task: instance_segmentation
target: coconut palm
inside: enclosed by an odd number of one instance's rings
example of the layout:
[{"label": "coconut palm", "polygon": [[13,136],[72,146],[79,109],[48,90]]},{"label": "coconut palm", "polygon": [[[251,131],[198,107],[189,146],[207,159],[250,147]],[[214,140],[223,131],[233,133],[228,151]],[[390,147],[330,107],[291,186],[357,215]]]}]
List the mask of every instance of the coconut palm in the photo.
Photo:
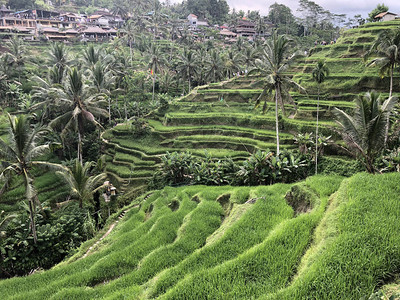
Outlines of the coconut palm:
[{"label": "coconut palm", "polygon": [[[13,176],[19,176],[23,179],[23,183],[25,188],[25,197],[29,204],[30,222],[30,227],[35,243],[37,242],[37,237],[35,219],[36,206],[40,206],[36,191],[33,184],[34,180],[31,174],[32,167],[51,167],[60,169],[63,168],[59,165],[43,161],[36,160],[37,158],[50,151],[53,145],[51,144],[39,144],[40,140],[49,131],[43,128],[32,129],[29,121],[26,116],[22,115],[15,117],[8,116],[10,126],[9,131],[10,135],[8,144],[0,138],[0,159],[4,167],[1,171],[0,176],[0,180],[4,180],[5,188]],[[6,190],[3,187],[2,191]]]},{"label": "coconut palm", "polygon": [[325,63],[325,62],[321,60],[319,61],[318,61],[315,67],[312,72],[312,76],[314,81],[317,82],[318,88],[317,108],[316,125],[316,141],[315,145],[316,149],[315,162],[315,174],[317,174],[318,164],[318,143],[319,115],[319,111],[320,89],[320,85],[326,78],[329,74],[329,69]]},{"label": "coconut palm", "polygon": [[379,66],[379,73],[382,78],[386,75],[390,75],[390,82],[389,97],[393,96],[392,95],[393,87],[393,75],[396,68],[400,63],[400,28],[396,30],[385,31],[379,34],[377,39],[372,46],[369,52],[366,54],[365,59],[368,59],[372,54],[375,58],[371,60],[368,64],[368,66]]},{"label": "coconut palm", "polygon": [[[291,55],[288,53],[289,49],[289,40],[284,36],[278,35],[276,30],[271,38],[266,44],[261,54],[261,58],[255,60],[255,69],[251,70],[249,74],[255,73],[259,73],[263,76],[265,76],[265,85],[262,92],[258,98],[256,105],[260,104],[261,99],[265,96],[274,92],[275,98],[276,139],[277,141],[277,154],[280,154],[279,135],[279,123],[278,119],[279,115],[279,106],[280,106],[284,116],[285,114],[285,109],[284,104],[285,100],[294,103],[289,93],[290,88],[295,88],[299,90],[304,91],[302,87],[285,74],[289,67],[299,55],[295,54]],[[264,111],[266,107],[266,102],[264,102]]]},{"label": "coconut palm", "polygon": [[5,230],[8,223],[14,219],[18,216],[15,214],[11,214],[5,215],[5,213],[3,209],[0,213],[0,239],[5,237],[6,235],[6,230]]},{"label": "coconut palm", "polygon": [[102,183],[103,183],[107,176],[104,172],[96,175],[90,175],[90,172],[93,166],[93,162],[87,162],[83,165],[77,158],[71,168],[68,168],[63,171],[56,172],[64,179],[67,184],[70,191],[70,195],[72,199],[78,201],[80,209],[83,207],[83,203],[87,201],[91,201],[94,193],[98,190],[103,187]]},{"label": "coconut palm", "polygon": [[48,58],[48,63],[52,66],[53,66],[49,71],[54,82],[57,83],[61,83],[63,78],[63,76],[67,66],[70,64],[71,60],[67,49],[63,43],[56,42],[51,44],[50,49],[48,52],[49,60]]},{"label": "coconut palm", "polygon": [[92,44],[91,44],[83,50],[83,58],[85,65],[89,67],[89,68],[93,68],[96,64],[102,60],[103,58],[102,52],[100,47],[97,47]]},{"label": "coconut palm", "polygon": [[61,136],[63,137],[68,130],[73,128],[76,130],[78,137],[78,149],[77,153],[79,161],[82,162],[82,139],[84,135],[84,126],[85,122],[89,122],[98,127],[102,128],[100,124],[95,120],[95,116],[100,117],[108,117],[107,111],[102,108],[105,102],[99,94],[95,93],[86,85],[82,74],[75,67],[68,72],[67,77],[62,88],[57,88],[57,97],[59,102],[63,105],[66,112],[56,118],[50,122],[50,126],[54,127],[61,125],[62,129]]},{"label": "coconut palm", "polygon": [[179,74],[188,81],[189,89],[189,94],[191,90],[191,79],[196,75],[198,66],[198,61],[195,52],[185,47],[182,54],[178,56],[177,65],[177,70],[178,74]]},{"label": "coconut palm", "polygon": [[233,74],[234,74],[240,71],[240,67],[243,62],[243,58],[241,53],[239,51],[231,50],[230,49],[224,58],[224,63],[225,75],[226,77],[231,78]]},{"label": "coconut palm", "polygon": [[243,63],[246,67],[246,70],[250,70],[250,67],[254,64],[255,60],[259,57],[259,54],[258,49],[250,45],[251,46],[247,46],[243,52]]},{"label": "coconut palm", "polygon": [[223,62],[220,53],[216,50],[214,49],[210,51],[210,53],[205,62],[205,66],[206,78],[207,78],[209,82],[215,82],[221,80],[223,75]]},{"label": "coconut palm", "polygon": [[8,56],[11,61],[14,70],[18,75],[19,81],[21,78],[21,74],[23,70],[25,64],[26,56],[26,49],[25,45],[21,39],[16,36],[13,36],[6,44],[9,50]]},{"label": "coconut palm", "polygon": [[375,173],[374,162],[386,145],[388,136],[389,118],[392,110],[397,102],[397,98],[390,97],[381,104],[381,97],[377,93],[373,92],[358,96],[355,100],[356,106],[353,117],[339,109],[335,108],[334,113],[338,123],[341,127],[341,133],[345,141],[348,145],[350,149],[355,155],[359,155],[363,158],[366,168],[369,173]]},{"label": "coconut palm", "polygon": [[108,65],[102,64],[100,61],[95,64],[93,68],[90,72],[90,81],[92,82],[92,86],[94,90],[97,94],[103,94],[107,98],[108,104],[108,109],[109,123],[111,123],[111,92],[114,86],[116,78],[113,74]]},{"label": "coconut palm", "polygon": [[152,79],[153,80],[152,97],[153,102],[154,102],[155,90],[155,85],[156,75],[160,69],[163,64],[165,64],[160,47],[157,44],[153,43],[150,48],[149,59],[149,63],[148,65],[151,71]]}]

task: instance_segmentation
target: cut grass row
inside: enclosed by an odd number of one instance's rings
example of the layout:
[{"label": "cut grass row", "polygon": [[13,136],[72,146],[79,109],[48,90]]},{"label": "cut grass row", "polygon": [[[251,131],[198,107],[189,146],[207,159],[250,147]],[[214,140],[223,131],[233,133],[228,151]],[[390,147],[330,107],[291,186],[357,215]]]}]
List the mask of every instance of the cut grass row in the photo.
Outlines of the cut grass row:
[{"label": "cut grass row", "polygon": [[399,187],[400,173],[373,176],[362,173],[347,180],[343,183],[323,220],[317,229],[313,245],[305,255],[297,276],[291,285],[274,294],[269,295],[264,299],[359,299],[368,298],[373,291],[384,282],[391,279],[398,271],[400,267],[400,229],[398,222],[400,215],[400,198]]},{"label": "cut grass row", "polygon": [[[114,279],[137,267],[138,264],[147,254],[161,246],[172,243],[177,238],[177,232],[182,223],[185,216],[198,206],[195,202],[190,200],[187,194],[183,192],[178,192],[167,188],[159,198],[149,200],[154,202],[154,209],[149,213],[150,203],[143,207],[139,212],[138,218],[132,218],[136,228],[130,229],[126,232],[122,231],[114,232],[108,238],[105,245],[96,252],[84,259],[75,262],[62,268],[50,270],[47,274],[52,274],[44,279],[49,283],[38,289],[24,289],[23,293],[19,294],[17,298],[24,299],[30,298],[39,299],[47,298],[50,295],[56,293],[62,288],[68,287],[93,286],[101,282]],[[167,205],[175,200],[180,203],[178,211],[173,212]],[[22,289],[13,290],[9,289],[1,290],[6,294],[13,295]],[[33,285],[40,278],[32,276],[28,278]],[[112,236],[117,239],[117,243],[107,244]],[[16,283],[20,278],[15,279]]]},{"label": "cut grass row", "polygon": [[316,200],[314,210],[310,213],[301,215],[296,218],[284,220],[277,225],[260,244],[256,245],[235,258],[219,265],[214,268],[205,268],[197,272],[193,272],[165,293],[160,299],[196,299],[205,294],[212,299],[224,299],[255,298],[262,295],[268,291],[277,290],[285,286],[291,279],[304,252],[312,238],[313,231],[322,217],[330,194],[336,190],[341,182],[341,177],[331,180],[326,177],[315,177],[309,180],[308,185],[319,194],[320,199]]},{"label": "cut grass row", "polygon": [[[362,173],[342,182],[342,177],[314,176],[297,185],[313,194],[313,209],[292,219],[293,212],[282,197],[291,186],[282,184],[259,188],[201,187],[167,188],[151,196],[140,209],[128,213],[126,221],[120,223],[113,233],[102,242],[96,252],[84,259],[69,263],[65,263],[51,270],[24,278],[16,278],[0,282],[0,288],[5,298],[22,299],[75,299],[91,299],[95,298],[118,299],[124,296],[134,298],[160,297],[164,299],[198,299],[206,295],[213,299],[254,298],[275,299],[358,299],[367,297],[381,284],[397,272],[400,266],[400,229],[397,225],[400,214],[399,173],[373,176]],[[219,228],[222,207],[213,199],[231,193],[231,204],[236,203]],[[165,226],[175,226],[174,239],[157,247],[153,243],[157,240],[155,231],[169,230]],[[188,207],[178,226],[167,222],[160,226],[164,217],[173,220],[172,215],[179,213],[186,202]],[[174,212],[168,206],[177,198],[180,203],[179,209]],[[332,197],[327,211],[328,197],[339,188],[339,192]],[[249,198],[258,198],[255,204],[243,203]],[[200,204],[191,200],[197,193]],[[115,268],[121,276],[115,277]]]}]

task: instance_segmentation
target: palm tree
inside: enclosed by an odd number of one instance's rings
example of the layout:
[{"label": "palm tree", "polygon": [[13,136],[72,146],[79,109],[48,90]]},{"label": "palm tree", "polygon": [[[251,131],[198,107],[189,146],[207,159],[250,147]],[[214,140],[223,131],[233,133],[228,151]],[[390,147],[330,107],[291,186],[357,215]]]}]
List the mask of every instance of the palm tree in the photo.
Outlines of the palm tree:
[{"label": "palm tree", "polygon": [[397,65],[400,64],[400,29],[395,30],[387,31],[380,33],[377,39],[372,46],[369,52],[366,54],[365,59],[369,58],[372,55],[377,56],[368,63],[368,66],[374,66],[374,65],[379,67],[379,73],[382,78],[389,73],[390,79],[390,88],[389,97],[393,96],[392,95],[393,87],[393,75]]},{"label": "palm tree", "polygon": [[386,146],[388,135],[389,120],[390,114],[397,102],[397,98],[390,97],[381,104],[381,96],[373,92],[358,96],[355,100],[356,106],[353,117],[339,109],[335,108],[334,113],[342,130],[341,133],[345,141],[353,152],[357,155],[361,155],[364,159],[364,163],[369,173],[375,173],[374,163],[380,152]]},{"label": "palm tree", "polygon": [[210,54],[205,62],[206,68],[205,66],[206,72],[206,78],[207,78],[209,82],[214,82],[218,81],[222,79],[223,71],[223,62],[219,52],[214,49],[210,51]]},{"label": "palm tree", "polygon": [[8,223],[13,219],[17,217],[17,214],[11,214],[4,216],[5,213],[3,209],[0,213],[0,239],[5,237],[6,236],[6,232],[5,230]]},{"label": "palm tree", "polygon": [[224,58],[224,63],[225,75],[226,77],[231,78],[232,74],[236,73],[240,71],[240,65],[241,65],[243,61],[242,54],[238,51],[230,50]]},{"label": "palm tree", "polygon": [[13,36],[6,44],[7,48],[8,46],[9,51],[8,55],[11,60],[11,63],[13,66],[14,71],[18,74],[19,81],[21,81],[21,74],[23,70],[26,58],[26,49],[25,45],[21,39],[16,36]]},{"label": "palm tree", "polygon": [[318,86],[318,97],[317,102],[316,131],[316,141],[315,145],[316,149],[315,162],[315,174],[317,174],[318,166],[318,140],[319,118],[319,111],[320,89],[320,85],[326,78],[329,74],[329,70],[327,66],[324,61],[320,60],[321,61],[318,61],[314,69],[313,68],[312,74],[313,80],[317,82]]},{"label": "palm tree", "polygon": [[259,57],[259,54],[258,49],[257,49],[252,46],[247,46],[244,51],[243,54],[243,62],[246,67],[246,70],[250,70],[250,66],[252,66],[257,58]]},{"label": "palm tree", "polygon": [[198,61],[196,55],[196,54],[193,50],[189,50],[189,49],[185,47],[183,52],[178,58],[177,64],[177,68],[178,74],[179,74],[184,78],[188,80],[189,88],[189,94],[191,90],[191,79],[197,72],[198,65]]},{"label": "palm tree", "polygon": [[97,94],[103,94],[107,98],[108,102],[108,109],[109,123],[111,123],[111,92],[114,86],[116,77],[113,74],[108,65],[103,65],[100,61],[95,64],[93,68],[90,72],[90,77],[92,84],[93,88]]},{"label": "palm tree", "polygon": [[48,63],[52,66],[53,66],[50,70],[53,80],[56,83],[61,83],[63,78],[63,76],[67,66],[71,63],[70,58],[67,49],[63,43],[55,42],[56,43],[52,43],[50,49],[48,53],[49,57],[49,59]]},{"label": "palm tree", "polygon": [[79,161],[82,162],[82,139],[84,135],[84,123],[89,122],[98,127],[103,128],[95,119],[95,116],[100,117],[108,117],[107,111],[102,108],[104,102],[101,96],[97,94],[93,94],[90,88],[85,85],[83,75],[75,67],[69,71],[63,87],[57,89],[58,96],[58,101],[65,106],[66,112],[50,122],[50,126],[54,127],[60,124],[63,128],[60,136],[64,136],[67,130],[73,128],[77,131],[78,137],[78,149],[77,153]]},{"label": "palm tree", "polygon": [[58,171],[57,174],[61,175],[67,184],[70,190],[70,195],[73,199],[78,201],[80,209],[83,207],[83,202],[91,200],[94,193],[98,190],[103,187],[102,183],[103,183],[107,176],[104,172],[96,175],[90,175],[90,171],[93,165],[93,162],[87,162],[83,165],[77,158],[71,168],[66,169],[63,171]]},{"label": "palm tree", "polygon": [[153,43],[150,48],[149,68],[150,68],[153,82],[152,95],[152,99],[154,103],[155,89],[155,85],[156,75],[158,72],[162,64],[163,65],[164,64],[164,60],[162,56],[162,53],[159,46],[157,44]]},{"label": "palm tree", "polygon": [[92,44],[89,45],[89,46],[84,49],[83,56],[84,62],[89,68],[93,68],[96,64],[102,60],[102,52],[100,48],[98,47],[96,47]]},{"label": "palm tree", "polygon": [[6,188],[13,175],[19,176],[23,179],[23,183],[25,188],[25,196],[29,204],[30,220],[30,228],[32,232],[35,244],[37,241],[37,237],[35,219],[35,215],[36,207],[40,205],[33,183],[34,180],[31,174],[32,167],[50,167],[62,169],[60,165],[42,161],[35,160],[40,156],[48,152],[52,149],[53,144],[38,144],[43,136],[48,131],[43,128],[32,129],[29,121],[23,114],[16,117],[12,117],[8,115],[10,126],[10,135],[9,139],[10,143],[8,144],[0,138],[0,158],[4,167],[0,174],[0,180],[5,180],[5,186]]},{"label": "palm tree", "polygon": [[[267,78],[264,78],[266,82],[263,91],[258,98],[256,105],[259,105],[261,99],[266,95],[274,92],[275,96],[275,109],[276,129],[277,151],[277,156],[280,152],[279,141],[279,112],[278,105],[280,106],[284,116],[285,112],[284,101],[287,100],[294,104],[288,90],[292,87],[305,91],[302,87],[285,74],[289,67],[299,55],[295,54],[290,56],[288,52],[289,48],[289,40],[284,36],[278,35],[276,30],[271,39],[266,43],[262,53],[261,54],[261,59],[256,59],[255,63],[256,69],[251,70],[249,74],[254,73],[260,73]],[[266,108],[266,101],[263,107]]]},{"label": "palm tree", "polygon": [[126,40],[129,46],[130,54],[130,59],[132,65],[133,59],[133,46],[135,42],[137,34],[135,23],[131,20],[128,20],[128,21],[124,27],[125,34],[124,37]]}]

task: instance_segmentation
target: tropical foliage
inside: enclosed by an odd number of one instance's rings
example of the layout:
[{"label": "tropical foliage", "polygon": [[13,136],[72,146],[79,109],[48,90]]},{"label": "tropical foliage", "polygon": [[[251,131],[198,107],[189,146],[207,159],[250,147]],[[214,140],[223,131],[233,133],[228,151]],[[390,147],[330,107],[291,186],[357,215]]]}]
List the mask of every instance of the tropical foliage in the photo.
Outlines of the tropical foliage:
[{"label": "tropical foliage", "polygon": [[374,174],[376,170],[374,163],[377,158],[385,147],[388,137],[388,130],[390,123],[390,115],[397,102],[397,98],[391,97],[383,101],[379,94],[373,92],[358,96],[355,100],[356,106],[353,117],[339,109],[335,109],[335,113],[338,122],[341,127],[341,133],[348,146],[350,151],[357,156],[361,156],[365,164],[367,171]]}]

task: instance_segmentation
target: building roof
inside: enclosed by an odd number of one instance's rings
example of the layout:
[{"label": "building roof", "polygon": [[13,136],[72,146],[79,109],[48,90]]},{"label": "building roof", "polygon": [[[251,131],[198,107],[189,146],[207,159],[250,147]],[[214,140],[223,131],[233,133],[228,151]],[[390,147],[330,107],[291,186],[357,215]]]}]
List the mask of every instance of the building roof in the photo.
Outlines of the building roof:
[{"label": "building roof", "polygon": [[197,23],[198,26],[208,26],[209,25],[207,21],[205,20],[198,20]]},{"label": "building roof", "polygon": [[59,32],[58,28],[50,27],[46,27],[48,28],[42,28],[42,31],[45,32],[51,32],[56,33],[54,32]]},{"label": "building roof", "polygon": [[117,33],[118,31],[116,29],[112,28],[108,30],[105,32],[112,33]]},{"label": "building roof", "polygon": [[80,33],[76,30],[72,29],[69,29],[65,31],[65,33],[70,34],[76,34]]},{"label": "building roof", "polygon": [[193,14],[189,14],[188,17],[197,18],[197,16]]},{"label": "building roof", "polygon": [[375,18],[382,18],[386,15],[392,15],[397,16],[397,14],[389,12],[383,12],[379,14],[374,17]]},{"label": "building roof", "polygon": [[59,15],[62,17],[66,16],[67,17],[74,18],[78,17],[74,14],[72,13],[67,13]]},{"label": "building roof", "polygon": [[236,36],[237,34],[232,32],[227,29],[226,30],[225,28],[221,30],[219,34],[221,35],[228,36]]},{"label": "building roof", "polygon": [[255,27],[255,24],[252,22],[247,20],[241,19],[243,20],[239,20],[238,25],[239,26],[254,27]]},{"label": "building roof", "polygon": [[108,32],[99,27],[88,27],[87,29],[83,30],[83,33],[99,33],[104,34]]},{"label": "building roof", "polygon": [[3,5],[3,6],[0,7],[0,12],[9,12],[9,13],[13,11],[9,9]]},{"label": "building roof", "polygon": [[92,19],[98,19],[105,16],[101,15],[92,15],[87,18]]}]

